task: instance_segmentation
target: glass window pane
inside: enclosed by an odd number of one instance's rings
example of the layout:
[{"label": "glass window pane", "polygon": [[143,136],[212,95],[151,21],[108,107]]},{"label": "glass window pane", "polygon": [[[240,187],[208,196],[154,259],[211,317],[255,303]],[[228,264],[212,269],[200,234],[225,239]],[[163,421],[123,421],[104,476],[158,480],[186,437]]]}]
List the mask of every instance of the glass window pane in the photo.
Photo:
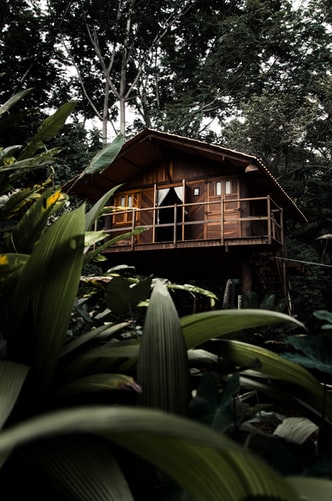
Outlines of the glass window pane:
[{"label": "glass window pane", "polygon": [[225,194],[231,194],[231,181],[229,180],[228,179],[225,183]]},{"label": "glass window pane", "polygon": [[216,182],[216,187],[215,185],[216,192],[216,196],[220,196],[221,194],[221,182]]}]

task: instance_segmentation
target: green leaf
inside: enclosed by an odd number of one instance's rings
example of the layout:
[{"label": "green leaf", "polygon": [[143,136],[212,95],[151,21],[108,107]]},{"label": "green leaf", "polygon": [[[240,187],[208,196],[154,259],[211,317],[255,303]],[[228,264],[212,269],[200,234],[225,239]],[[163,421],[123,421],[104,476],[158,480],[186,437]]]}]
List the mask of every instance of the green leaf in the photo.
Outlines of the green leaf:
[{"label": "green leaf", "polygon": [[141,405],[159,408],[178,414],[187,414],[190,395],[189,366],[187,352],[177,311],[167,288],[158,278],[152,292],[144,323],[137,368],[137,380],[143,391],[141,400]]},{"label": "green leaf", "polygon": [[61,380],[67,381],[77,379],[89,373],[93,369],[94,373],[113,372],[124,373],[136,367],[139,351],[139,343],[135,340],[130,340],[109,344],[105,344],[96,348],[91,349],[79,355],[71,362],[62,368],[60,374]]},{"label": "green leaf", "polygon": [[29,370],[28,366],[9,361],[4,360],[0,362],[0,427],[2,428],[11,412],[17,400]]},{"label": "green leaf", "polygon": [[95,392],[115,390],[124,390],[138,392],[136,393],[141,393],[141,387],[135,382],[133,378],[129,376],[121,374],[98,373],[80,378],[57,388],[56,393],[62,395],[84,394],[88,392]]},{"label": "green leaf", "polygon": [[316,369],[327,374],[332,374],[332,341],[327,336],[321,335],[315,336],[288,336],[285,341],[296,349],[303,352],[303,354],[297,353],[282,353],[281,357],[294,362],[310,369]]},{"label": "green leaf", "polygon": [[223,433],[229,430],[234,424],[235,417],[233,411],[233,397],[240,391],[240,383],[239,374],[233,374],[220,392],[215,378],[211,372],[203,374],[195,396],[190,403],[190,416],[210,426]]},{"label": "green leaf", "polygon": [[103,325],[77,337],[74,340],[67,343],[61,353],[61,356],[65,356],[83,345],[94,339],[100,340],[105,338],[110,337],[117,333],[125,327],[129,326],[131,322],[122,322],[112,325]]},{"label": "green leaf", "polygon": [[46,118],[38,128],[36,133],[25,147],[19,156],[17,160],[22,160],[27,159],[33,156],[36,151],[43,147],[43,142],[48,141],[58,134],[63,127],[68,117],[73,111],[76,105],[76,101],[71,101],[64,104],[52,115]]},{"label": "green leaf", "polygon": [[59,190],[56,191],[52,188],[43,193],[29,208],[16,226],[12,233],[11,239],[14,245],[14,249],[19,252],[30,253],[44,230],[51,214],[52,214],[61,207],[65,200],[64,195]]},{"label": "green leaf", "polygon": [[12,216],[15,211],[20,209],[36,192],[36,189],[32,188],[26,188],[18,191],[10,195],[7,201],[4,205],[0,207],[0,212],[2,216],[8,216],[8,215]]},{"label": "green leaf", "polygon": [[125,141],[124,137],[120,135],[110,144],[97,153],[92,159],[90,163],[86,169],[80,174],[78,179],[86,175],[91,174],[99,173],[101,172],[112,163],[119,153]]},{"label": "green leaf", "polygon": [[13,163],[8,166],[0,168],[0,173],[11,173],[10,177],[11,181],[17,177],[22,175],[22,171],[29,170],[46,166],[54,163],[56,155],[58,155],[62,148],[54,148],[47,151],[43,152],[38,155],[21,160]]},{"label": "green leaf", "polygon": [[123,185],[119,185],[114,187],[105,193],[93,206],[87,213],[86,216],[86,231],[91,230],[92,226],[103,212],[104,208],[108,201],[113,195],[115,191],[120,187]]},{"label": "green leaf", "polygon": [[112,314],[116,316],[120,316],[132,311],[140,301],[145,301],[150,296],[152,279],[151,276],[145,279],[140,281],[136,284],[130,284],[124,277],[118,276],[120,277],[115,277],[107,284],[105,292],[105,299],[107,307],[111,310]]},{"label": "green leaf", "polygon": [[237,364],[243,366],[247,366],[253,359],[258,359],[260,363],[260,367],[257,371],[274,379],[286,382],[290,384],[295,385],[305,393],[321,412],[323,413],[326,399],[326,406],[329,416],[332,416],[332,400],[329,396],[325,397],[323,388],[319,381],[308,371],[303,367],[291,361],[285,359],[273,352],[260,347],[237,341],[218,339],[219,349],[219,354]]},{"label": "green leaf", "polygon": [[53,497],[55,493],[58,499],[69,499],[73,501],[134,501],[128,484],[117,462],[114,458],[107,443],[103,442],[95,437],[86,435],[58,437],[34,443],[23,450],[23,458],[38,474],[37,484],[35,490],[37,500],[47,496],[47,492],[40,492],[38,480],[43,478],[48,490],[52,491]]},{"label": "green leaf", "polygon": [[287,476],[287,481],[299,495],[301,500],[310,501],[330,501],[332,498],[332,484],[330,479],[323,479],[311,477],[298,476]]},{"label": "green leaf", "polygon": [[133,236],[134,236],[141,233],[147,229],[144,227],[139,227],[134,230],[135,231],[125,233],[113,238],[108,240],[103,244],[102,244],[97,247],[93,251],[89,251],[85,256],[84,264],[86,264],[99,255],[107,249],[119,241],[129,238],[133,238]]},{"label": "green leaf", "polygon": [[241,330],[263,326],[285,323],[292,323],[305,329],[304,324],[288,315],[278,312],[260,309],[243,309],[239,310],[218,310],[210,312],[206,312],[185,316],[181,318],[181,325],[184,333],[186,344],[188,349],[202,344],[210,339],[241,331]]},{"label": "green leaf", "polygon": [[[7,157],[9,157],[12,155],[21,148],[21,145],[15,145],[0,149],[0,163],[5,164],[6,162]],[[1,172],[1,168],[0,166],[0,170]]]},{"label": "green leaf", "polygon": [[28,88],[30,89],[23,90],[15,94],[4,103],[0,108],[0,116],[6,113],[13,106],[33,90],[33,88]]},{"label": "green leaf", "polygon": [[0,255],[0,290],[2,294],[10,293],[11,294],[16,283],[22,271],[30,256],[26,254],[12,253],[6,253]]},{"label": "green leaf", "polygon": [[313,313],[313,314],[315,317],[321,320],[325,320],[328,322],[320,327],[324,330],[328,330],[332,329],[332,312],[331,312],[324,310],[318,310]]},{"label": "green leaf", "polygon": [[25,266],[11,300],[9,312],[9,322],[8,353],[12,359],[32,365],[32,370],[42,388],[49,384],[61,353],[80,279],[83,260],[84,232],[85,221],[84,204],[73,212],[64,214],[55,221],[41,237],[38,244],[34,248],[30,258]]},{"label": "green leaf", "polygon": [[299,501],[299,497],[289,482],[263,461],[229,439],[207,427],[184,418],[157,410],[118,406],[114,407],[101,406],[93,406],[54,412],[28,420],[0,433],[0,453],[36,440],[61,434],[95,433],[131,451],[152,463],[165,472],[190,495],[193,501],[220,501],[222,492],[222,501],[242,501],[256,496],[262,499],[277,499],[281,501]]}]

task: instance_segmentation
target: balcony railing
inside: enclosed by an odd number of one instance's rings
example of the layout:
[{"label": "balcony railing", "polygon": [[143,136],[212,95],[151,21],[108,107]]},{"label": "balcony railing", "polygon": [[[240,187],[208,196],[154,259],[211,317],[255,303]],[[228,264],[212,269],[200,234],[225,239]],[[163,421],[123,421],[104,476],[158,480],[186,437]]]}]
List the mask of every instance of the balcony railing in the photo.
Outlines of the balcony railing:
[{"label": "balcony railing", "polygon": [[221,199],[195,203],[187,203],[172,205],[143,208],[131,207],[133,208],[106,207],[107,213],[102,216],[103,221],[98,223],[98,227],[109,233],[110,238],[118,237],[125,233],[132,232],[139,228],[144,227],[146,231],[118,241],[113,245],[118,246],[128,245],[132,249],[136,246],[153,244],[170,243],[176,246],[191,242],[195,246],[195,241],[206,242],[216,242],[220,245],[270,244],[275,243],[283,245],[284,241],[283,220],[283,210],[268,196],[266,197]]}]

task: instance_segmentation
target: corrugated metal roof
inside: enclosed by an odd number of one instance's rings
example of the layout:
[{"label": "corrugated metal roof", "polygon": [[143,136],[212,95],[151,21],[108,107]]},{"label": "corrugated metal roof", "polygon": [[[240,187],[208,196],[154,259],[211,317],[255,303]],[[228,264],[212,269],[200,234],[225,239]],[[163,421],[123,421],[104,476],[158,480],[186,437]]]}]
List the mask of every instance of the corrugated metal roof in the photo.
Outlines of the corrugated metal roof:
[{"label": "corrugated metal roof", "polygon": [[85,176],[80,179],[74,179],[65,185],[64,191],[73,192],[81,198],[96,201],[111,188],[127,182],[141,171],[151,166],[160,156],[161,151],[177,151],[207,159],[218,161],[226,159],[231,163],[235,170],[238,168],[243,169],[248,165],[254,165],[257,169],[256,176],[261,184],[269,188],[268,192],[276,193],[284,209],[300,220],[307,221],[303,213],[260,159],[256,156],[233,150],[214,144],[210,144],[199,140],[147,128],[125,142],[120,152],[114,161],[101,173]]}]

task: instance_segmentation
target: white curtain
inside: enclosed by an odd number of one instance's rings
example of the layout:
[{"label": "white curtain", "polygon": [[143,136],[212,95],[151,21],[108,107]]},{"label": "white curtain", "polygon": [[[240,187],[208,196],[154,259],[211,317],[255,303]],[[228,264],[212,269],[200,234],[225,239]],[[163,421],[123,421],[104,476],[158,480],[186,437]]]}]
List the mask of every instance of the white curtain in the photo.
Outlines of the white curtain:
[{"label": "white curtain", "polygon": [[166,197],[169,191],[169,188],[165,188],[167,189],[159,189],[157,193],[157,205],[159,206],[161,205],[163,201]]},{"label": "white curtain", "polygon": [[[165,188],[163,189],[159,189],[157,192],[157,202],[158,206],[160,206],[166,197],[170,190],[170,188]],[[183,186],[176,186],[178,187],[174,187],[176,194],[183,204],[184,198],[184,193]]]}]

